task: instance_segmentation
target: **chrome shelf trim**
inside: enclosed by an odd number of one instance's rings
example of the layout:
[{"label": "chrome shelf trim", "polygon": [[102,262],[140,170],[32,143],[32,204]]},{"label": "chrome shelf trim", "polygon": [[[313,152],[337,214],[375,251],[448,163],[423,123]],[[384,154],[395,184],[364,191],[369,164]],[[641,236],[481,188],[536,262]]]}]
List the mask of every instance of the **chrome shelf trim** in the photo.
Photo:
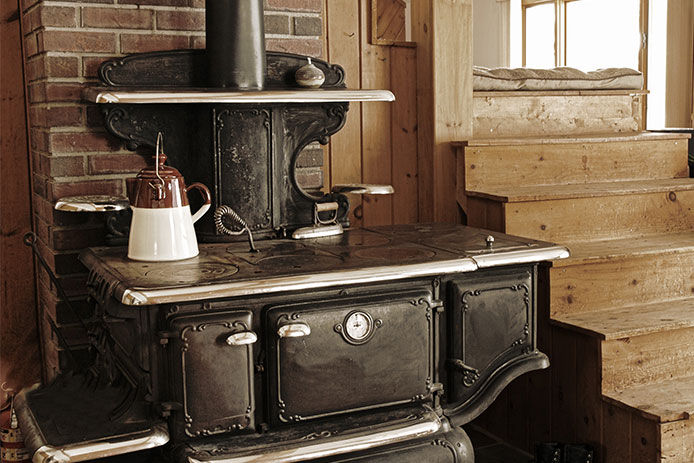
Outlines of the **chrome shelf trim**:
[{"label": "chrome shelf trim", "polygon": [[169,435],[165,425],[161,424],[153,427],[149,432],[110,437],[94,441],[67,445],[63,447],[55,447],[48,445],[44,445],[37,449],[32,458],[32,463],[69,463],[108,457],[162,446],[169,441]]},{"label": "chrome shelf trim", "polygon": [[471,257],[479,268],[486,268],[506,265],[510,265],[554,260],[568,258],[570,255],[569,249],[562,246],[552,246],[552,247],[537,249],[530,249],[514,251],[504,251],[494,255],[493,251],[486,254],[482,254]]},{"label": "chrome shelf trim", "polygon": [[122,292],[121,302],[126,305],[150,305],[166,303],[195,301],[210,298],[244,296],[321,288],[339,285],[346,285],[398,280],[410,278],[432,276],[442,274],[468,272],[475,271],[478,267],[472,258],[459,258],[446,261],[355,269],[281,277],[270,279],[263,279],[167,289],[127,289]]},{"label": "chrome shelf trim", "polygon": [[304,442],[301,446],[294,445],[277,448],[261,454],[219,457],[203,460],[191,457],[187,458],[189,463],[290,463],[328,457],[365,450],[406,441],[431,435],[436,433],[443,428],[443,423],[433,410],[423,415],[417,422],[407,426],[400,424],[385,427],[380,430],[366,429],[350,437],[328,437],[309,444]]},{"label": "chrome shelf trim", "polygon": [[185,103],[220,103],[235,104],[312,103],[363,101],[390,102],[395,100],[394,94],[387,90],[333,89],[287,90],[240,91],[168,90],[124,90],[95,87],[85,89],[83,96],[89,101],[95,103],[109,103],[113,104],[122,103],[134,104]]}]

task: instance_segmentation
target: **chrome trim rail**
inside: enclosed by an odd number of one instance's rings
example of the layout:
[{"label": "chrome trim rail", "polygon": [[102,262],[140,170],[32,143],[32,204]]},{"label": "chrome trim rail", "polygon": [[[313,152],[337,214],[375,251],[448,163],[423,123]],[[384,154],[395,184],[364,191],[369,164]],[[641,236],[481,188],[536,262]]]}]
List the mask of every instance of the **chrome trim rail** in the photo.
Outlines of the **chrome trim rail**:
[{"label": "chrome trim rail", "polygon": [[96,103],[119,103],[140,104],[163,103],[218,103],[241,104],[284,103],[316,103],[362,101],[379,101],[388,102],[396,100],[394,94],[387,90],[335,89],[283,90],[248,91],[241,92],[237,91],[170,90],[122,90],[94,87],[85,89],[84,96],[87,100]]},{"label": "chrome trim rail", "polygon": [[486,268],[506,265],[510,265],[554,260],[568,258],[570,255],[568,248],[561,246],[554,246],[545,248],[526,249],[515,251],[504,251],[497,254],[491,252],[473,256],[472,258],[479,268]]},{"label": "chrome trim rail", "polygon": [[169,441],[169,435],[165,424],[160,424],[152,427],[149,431],[110,437],[89,442],[72,444],[61,447],[55,447],[48,445],[44,445],[35,452],[32,459],[33,463],[69,463],[108,457],[162,446]]},{"label": "chrome trim rail", "polygon": [[126,305],[151,305],[164,303],[193,301],[210,298],[243,296],[321,288],[338,285],[359,284],[385,281],[389,281],[451,273],[468,272],[476,270],[479,266],[470,258],[460,258],[445,261],[365,268],[318,273],[263,279],[166,289],[127,289],[122,292],[121,302]]},{"label": "chrome trim rail", "polygon": [[188,463],[290,463],[334,456],[397,443],[431,435],[442,429],[443,423],[434,411],[429,411],[422,415],[420,419],[409,425],[395,424],[378,429],[366,428],[350,437],[340,436],[328,437],[298,444],[282,446],[258,454],[233,456],[234,455],[221,456],[203,460],[188,456]]}]

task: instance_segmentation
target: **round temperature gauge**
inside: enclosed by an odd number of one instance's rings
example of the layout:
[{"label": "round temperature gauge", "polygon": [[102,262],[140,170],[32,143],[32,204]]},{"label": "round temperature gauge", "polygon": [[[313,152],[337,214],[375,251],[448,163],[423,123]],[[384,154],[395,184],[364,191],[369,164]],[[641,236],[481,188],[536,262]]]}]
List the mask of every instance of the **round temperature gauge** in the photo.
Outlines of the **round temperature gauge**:
[{"label": "round temperature gauge", "polygon": [[346,319],[344,323],[347,336],[356,341],[362,341],[370,335],[373,329],[373,322],[371,317],[367,314],[363,312],[352,312]]}]

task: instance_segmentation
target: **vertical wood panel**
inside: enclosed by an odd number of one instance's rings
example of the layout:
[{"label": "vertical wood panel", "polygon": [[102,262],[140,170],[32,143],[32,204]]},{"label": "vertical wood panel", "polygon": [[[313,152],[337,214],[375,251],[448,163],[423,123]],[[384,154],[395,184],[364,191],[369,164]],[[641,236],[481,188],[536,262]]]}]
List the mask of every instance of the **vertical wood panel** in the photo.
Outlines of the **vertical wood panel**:
[{"label": "vertical wood panel", "polygon": [[392,125],[391,129],[392,143],[392,184],[395,190],[393,198],[393,223],[415,223],[418,219],[417,147],[417,112],[416,89],[416,49],[408,47],[392,47],[391,52],[391,89],[397,99],[392,108]]},{"label": "vertical wood panel", "polygon": [[[327,27],[327,57],[329,61],[340,65],[346,70],[346,83],[349,88],[359,88],[361,83],[360,5],[353,0],[331,0],[325,2],[324,14]],[[361,103],[350,103],[345,126],[336,134],[331,137],[329,150],[330,180],[330,185],[346,183],[362,183],[361,146]],[[351,206],[350,219],[353,227],[361,226],[361,197],[357,195],[350,195]]]},{"label": "vertical wood panel", "polygon": [[[385,184],[392,184],[391,165],[392,146],[391,139],[391,108],[394,103],[378,102],[362,104],[361,110],[362,116],[362,179],[364,183]],[[361,39],[361,88],[368,89],[390,89],[391,77],[390,71],[391,65],[391,48],[387,46],[371,45],[369,38],[369,30],[371,9],[370,0],[359,0],[360,9]],[[363,222],[365,226],[392,224],[392,195],[365,195],[363,199]]]},{"label": "vertical wood panel", "polygon": [[691,104],[692,98],[692,83],[693,79],[692,60],[694,53],[694,2],[690,0],[668,0],[667,12],[667,51],[666,94],[666,111],[665,122],[667,127],[691,127],[692,108]]},{"label": "vertical wood panel", "polygon": [[455,222],[460,219],[456,199],[456,166],[454,150],[450,143],[464,140],[472,135],[472,0],[434,0],[430,2],[412,2],[413,39],[418,43],[417,62],[417,78],[419,137],[420,221],[432,220],[446,222]]},{"label": "vertical wood panel", "polygon": [[551,367],[552,383],[552,389],[551,393],[553,406],[552,413],[552,439],[561,442],[573,442],[576,436],[574,418],[575,420],[577,397],[577,379],[576,358],[577,354],[575,338],[565,330],[558,328],[553,328],[552,337],[552,363]]},{"label": "vertical wood panel", "polygon": [[631,463],[631,422],[630,415],[627,411],[603,402],[603,417],[604,423],[602,441],[610,444],[601,448],[604,459],[603,461],[610,462],[618,462]]},{"label": "vertical wood panel", "polygon": [[35,302],[35,293],[32,254],[22,243],[23,234],[31,229],[31,220],[29,172],[29,160],[26,125],[25,88],[24,83],[21,33],[18,2],[7,0],[0,5],[0,90],[0,138],[1,142],[0,173],[0,196],[2,203],[0,210],[0,349],[2,360],[0,364],[0,382],[7,382],[7,386],[17,390],[40,379],[41,356],[39,351]]},{"label": "vertical wood panel", "polygon": [[[576,335],[576,367],[575,378],[577,385],[577,395],[575,421],[577,441],[591,444],[599,451],[600,441],[602,433],[601,365],[600,340],[596,338]],[[596,461],[600,461],[600,455],[596,455]]]}]

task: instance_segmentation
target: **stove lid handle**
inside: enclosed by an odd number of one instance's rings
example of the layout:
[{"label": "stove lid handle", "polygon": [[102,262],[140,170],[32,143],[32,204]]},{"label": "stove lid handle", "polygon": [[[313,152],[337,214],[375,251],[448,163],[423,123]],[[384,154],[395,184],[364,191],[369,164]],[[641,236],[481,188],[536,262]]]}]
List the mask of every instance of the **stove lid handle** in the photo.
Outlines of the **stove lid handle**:
[{"label": "stove lid handle", "polygon": [[257,335],[252,331],[245,331],[232,334],[226,338],[226,343],[231,346],[236,346],[249,345],[255,343],[257,340]]},{"label": "stove lid handle", "polygon": [[311,331],[310,326],[305,323],[293,323],[280,326],[277,331],[279,338],[298,337],[302,337],[310,335]]}]

